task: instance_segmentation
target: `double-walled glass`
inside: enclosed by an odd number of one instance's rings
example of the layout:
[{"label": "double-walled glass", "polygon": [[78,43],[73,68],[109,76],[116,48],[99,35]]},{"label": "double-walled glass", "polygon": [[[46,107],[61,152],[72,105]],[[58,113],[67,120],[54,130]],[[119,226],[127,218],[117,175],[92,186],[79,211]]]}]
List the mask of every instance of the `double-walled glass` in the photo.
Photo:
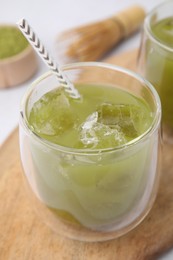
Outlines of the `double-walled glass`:
[{"label": "double-walled glass", "polygon": [[150,108],[153,115],[153,119],[149,128],[140,136],[126,144],[114,148],[94,150],[90,149],[75,149],[61,146],[50,142],[36,135],[32,130],[28,122],[28,117],[33,105],[41,96],[57,87],[57,80],[55,75],[48,73],[42,76],[31,85],[23,98],[21,107],[20,120],[20,143],[21,159],[25,176],[28,184],[30,197],[32,198],[40,216],[40,220],[43,219],[57,232],[65,236],[75,239],[86,241],[102,241],[118,237],[132,229],[144,218],[151,208],[155,198],[158,185],[159,176],[158,165],[159,143],[160,124],[161,112],[160,101],[157,93],[150,83],[134,73],[122,68],[102,63],[78,63],[64,66],[61,68],[74,85],[77,83],[88,85],[99,84],[123,89],[136,96],[145,100]]},{"label": "double-walled glass", "polygon": [[[159,94],[161,100],[162,108],[162,118],[164,133],[165,140],[173,142],[173,0],[169,1],[165,1],[150,12],[147,16],[144,22],[143,31],[140,49],[138,63],[139,72],[148,80],[153,84]],[[164,19],[168,19],[164,26],[156,31],[156,26],[162,23]]]}]

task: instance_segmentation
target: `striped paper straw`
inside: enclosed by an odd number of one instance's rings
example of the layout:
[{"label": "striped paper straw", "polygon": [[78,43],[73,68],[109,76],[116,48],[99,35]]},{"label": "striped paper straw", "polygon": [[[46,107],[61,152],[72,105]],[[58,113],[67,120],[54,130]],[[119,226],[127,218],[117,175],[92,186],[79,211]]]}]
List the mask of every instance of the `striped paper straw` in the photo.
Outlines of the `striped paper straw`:
[{"label": "striped paper straw", "polygon": [[43,60],[53,72],[57,76],[59,83],[63,86],[65,91],[69,94],[69,96],[73,98],[78,99],[80,98],[80,94],[78,93],[77,89],[74,88],[74,86],[69,80],[63,73],[60,69],[56,63],[50,56],[46,49],[25,19],[22,19],[16,23],[23,34],[31,44]]}]

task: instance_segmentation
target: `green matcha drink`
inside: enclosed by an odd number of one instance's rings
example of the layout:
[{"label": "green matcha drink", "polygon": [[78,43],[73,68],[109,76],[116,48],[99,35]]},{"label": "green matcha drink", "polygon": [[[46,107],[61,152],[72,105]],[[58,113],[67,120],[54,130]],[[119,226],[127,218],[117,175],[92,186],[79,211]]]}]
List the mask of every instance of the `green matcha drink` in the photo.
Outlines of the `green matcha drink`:
[{"label": "green matcha drink", "polygon": [[153,10],[146,19],[144,26],[144,32],[143,43],[141,53],[145,53],[142,62],[144,63],[142,71],[143,75],[152,83],[158,92],[161,100],[162,105],[163,119],[163,123],[173,129],[173,3],[167,1]]},{"label": "green matcha drink", "polygon": [[29,108],[26,112],[28,127],[35,137],[30,138],[26,141],[20,141],[27,146],[20,149],[30,157],[30,166],[25,167],[26,155],[21,155],[25,172],[30,184],[41,202],[55,217],[72,225],[87,228],[88,230],[109,232],[127,226],[138,218],[146,209],[152,196],[153,189],[156,176],[157,158],[158,135],[151,136],[139,144],[138,140],[152,129],[153,124],[156,113],[152,105],[143,98],[117,86],[89,83],[74,84],[81,96],[80,100],[71,99],[61,87],[55,87],[38,97],[32,100],[32,106],[29,99],[27,103]]},{"label": "green matcha drink", "polygon": [[[29,122],[30,126],[39,136],[59,145],[74,148],[85,149],[89,148],[94,149],[99,149],[112,148],[118,146],[123,145],[144,133],[150,126],[153,119],[152,112],[144,101],[117,88],[104,86],[84,86],[78,86],[79,93],[83,96],[81,101],[69,99],[61,89],[57,89],[44,95],[41,99],[36,102],[33,107],[29,116]],[[33,154],[35,166],[40,174],[38,181],[42,181],[41,189],[44,197],[45,203],[49,206],[55,209],[64,210],[71,214],[81,223],[92,228],[114,221],[115,217],[120,216],[130,208],[132,207],[137,193],[140,195],[139,185],[141,185],[143,180],[143,176],[141,172],[141,166],[144,168],[148,166],[142,165],[143,158],[147,156],[147,148],[143,149],[136,155],[121,162],[108,164],[99,162],[95,165],[80,164],[74,165],[65,161],[61,163],[61,175],[56,175],[56,171],[50,172],[50,167],[47,163],[42,165],[42,161],[49,160],[43,157],[34,147]],[[51,165],[56,169],[57,165],[53,162]],[[51,199],[52,191],[56,193]],[[130,188],[126,191],[126,187]]]},{"label": "green matcha drink", "polygon": [[137,98],[129,93],[118,88],[105,86],[87,85],[75,86],[82,95],[82,100],[76,100],[68,97],[61,87],[46,94],[37,101],[33,106],[28,118],[29,124],[33,131],[43,138],[56,144],[68,147],[80,149],[100,149],[111,148],[125,144],[144,133],[150,126],[153,119],[152,112],[147,104],[144,100]]}]

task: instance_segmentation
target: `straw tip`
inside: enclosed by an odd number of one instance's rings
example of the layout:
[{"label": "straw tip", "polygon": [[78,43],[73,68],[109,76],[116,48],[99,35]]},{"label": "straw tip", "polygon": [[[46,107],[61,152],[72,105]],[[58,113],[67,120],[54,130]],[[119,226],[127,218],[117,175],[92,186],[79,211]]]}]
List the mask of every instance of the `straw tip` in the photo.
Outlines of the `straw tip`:
[{"label": "straw tip", "polygon": [[23,28],[25,23],[26,23],[26,22],[25,18],[23,18],[16,22],[17,25]]}]

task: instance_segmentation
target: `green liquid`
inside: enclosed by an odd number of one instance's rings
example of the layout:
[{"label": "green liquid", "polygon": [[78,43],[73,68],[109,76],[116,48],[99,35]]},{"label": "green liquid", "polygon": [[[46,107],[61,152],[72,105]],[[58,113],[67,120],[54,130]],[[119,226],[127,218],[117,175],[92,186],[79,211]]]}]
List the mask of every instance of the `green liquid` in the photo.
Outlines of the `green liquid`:
[{"label": "green liquid", "polygon": [[167,125],[173,128],[173,16],[168,18],[164,19],[157,23],[151,26],[152,33],[155,39],[162,44],[170,48],[172,51],[165,50],[157,44],[148,40],[146,44],[146,77],[155,87],[160,97],[162,105],[163,118],[163,122]]},{"label": "green liquid", "polygon": [[164,19],[152,26],[152,31],[153,35],[157,38],[157,40],[169,47],[172,48],[173,48],[173,17],[168,18]]},{"label": "green liquid", "polygon": [[145,132],[150,126],[152,119],[152,115],[147,105],[143,100],[117,88],[113,87],[93,86],[94,85],[82,86],[78,85],[78,89],[82,96],[82,101],[77,101],[68,97],[66,93],[61,89],[57,89],[44,95],[42,98],[35,103],[29,116],[29,124],[36,133],[42,137],[52,142],[63,146],[80,149],[97,149],[112,148],[127,143]]},{"label": "green liquid", "polygon": [[[63,219],[76,225],[80,224],[85,227],[96,230],[104,230],[111,227],[116,221],[121,223],[122,219],[135,210],[144,196],[148,175],[153,176],[151,171],[152,143],[148,140],[140,145],[132,147],[127,153],[123,150],[119,152],[107,153],[101,153],[101,150],[94,154],[70,154],[62,151],[58,151],[35,142],[31,143],[31,151],[36,182],[39,195],[42,201],[50,209],[52,213]],[[37,134],[51,142],[64,146],[79,149],[92,149],[90,150],[111,148],[125,144],[142,134],[150,128],[153,120],[153,114],[150,108],[145,101],[127,92],[114,87],[89,85],[87,86],[78,85],[77,87],[82,97],[81,101],[72,100],[61,90],[57,89],[46,94],[34,104],[28,119],[30,126]],[[150,188],[153,180],[150,180]]]}]

